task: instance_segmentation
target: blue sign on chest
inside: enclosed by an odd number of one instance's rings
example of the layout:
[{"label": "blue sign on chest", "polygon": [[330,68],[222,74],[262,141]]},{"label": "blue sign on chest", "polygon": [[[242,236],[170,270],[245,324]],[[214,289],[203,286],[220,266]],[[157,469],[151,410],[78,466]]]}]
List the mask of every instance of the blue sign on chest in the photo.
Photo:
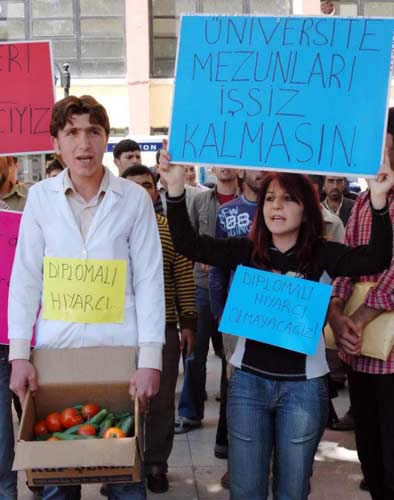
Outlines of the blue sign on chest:
[{"label": "blue sign on chest", "polygon": [[324,323],[332,288],[328,285],[242,266],[237,267],[219,327],[222,332],[266,343],[309,355],[315,354]]}]

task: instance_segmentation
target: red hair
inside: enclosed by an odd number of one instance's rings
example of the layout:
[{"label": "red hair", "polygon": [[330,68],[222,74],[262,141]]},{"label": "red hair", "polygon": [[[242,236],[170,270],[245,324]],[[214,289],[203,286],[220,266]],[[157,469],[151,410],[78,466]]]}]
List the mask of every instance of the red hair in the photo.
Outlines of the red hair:
[{"label": "red hair", "polygon": [[265,222],[263,212],[263,208],[267,191],[271,183],[276,180],[280,185],[298,204],[302,204],[304,208],[304,213],[297,240],[297,251],[298,271],[306,275],[313,271],[315,251],[318,245],[323,239],[323,222],[320,204],[317,194],[311,182],[306,175],[296,174],[269,172],[265,174],[260,193],[258,206],[250,232],[249,237],[253,244],[252,260],[259,267],[270,269],[272,268],[269,252],[269,249],[272,244],[272,235]]}]

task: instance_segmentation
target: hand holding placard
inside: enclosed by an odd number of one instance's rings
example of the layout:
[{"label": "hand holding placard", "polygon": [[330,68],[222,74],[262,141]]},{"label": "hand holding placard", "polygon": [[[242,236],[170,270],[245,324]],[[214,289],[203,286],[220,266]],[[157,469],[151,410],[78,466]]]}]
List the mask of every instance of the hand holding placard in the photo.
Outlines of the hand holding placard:
[{"label": "hand holding placard", "polygon": [[167,185],[169,195],[174,197],[179,196],[184,192],[185,186],[185,180],[184,167],[181,165],[170,164],[170,156],[167,150],[163,149],[160,152],[159,168],[160,176],[163,177]]}]

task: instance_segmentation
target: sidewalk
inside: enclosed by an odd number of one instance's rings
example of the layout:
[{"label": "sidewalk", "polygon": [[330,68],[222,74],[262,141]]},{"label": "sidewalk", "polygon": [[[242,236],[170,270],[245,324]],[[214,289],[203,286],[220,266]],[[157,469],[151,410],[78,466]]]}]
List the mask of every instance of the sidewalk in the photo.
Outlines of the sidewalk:
[{"label": "sidewalk", "polygon": [[[164,494],[148,494],[149,500],[228,500],[228,492],[221,487],[220,479],[226,470],[226,461],[215,458],[213,452],[219,408],[219,403],[214,399],[219,389],[220,371],[220,361],[211,353],[208,360],[208,373],[207,382],[208,400],[206,406],[206,416],[203,427],[176,437],[172,454],[170,458],[169,469],[170,490]],[[341,432],[327,431],[324,435],[319,447],[316,457],[310,500],[370,500],[369,494],[359,491],[359,483],[362,478],[354,443],[354,436],[352,432]],[[99,493],[99,486],[95,485],[83,486],[83,492],[82,499],[87,500],[98,500],[102,498]],[[341,417],[345,412],[348,405],[347,394],[343,390],[341,394],[335,401],[337,412]],[[19,473],[19,500],[29,500],[33,498],[24,483],[24,473]],[[182,380],[181,374],[178,383],[178,390]]]}]

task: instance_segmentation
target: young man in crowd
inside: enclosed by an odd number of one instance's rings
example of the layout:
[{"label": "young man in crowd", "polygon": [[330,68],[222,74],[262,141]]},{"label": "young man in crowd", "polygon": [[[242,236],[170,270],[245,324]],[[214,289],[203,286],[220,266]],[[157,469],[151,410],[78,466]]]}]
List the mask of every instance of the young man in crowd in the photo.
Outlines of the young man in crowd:
[{"label": "young man in crowd", "polygon": [[[192,353],[193,347],[194,333],[196,329],[197,317],[195,305],[195,289],[192,263],[186,258],[175,252],[166,218],[160,214],[156,214],[163,255],[166,314],[166,339],[163,351],[163,367],[159,393],[150,401],[149,410],[145,420],[145,451],[144,458],[148,489],[156,493],[163,493],[168,490],[169,485],[167,476],[168,464],[168,459],[172,449],[174,437],[175,405],[175,392],[179,366],[180,352],[186,350],[187,356]],[[130,167],[123,172],[123,177],[140,185],[147,191],[154,204],[159,196],[153,174],[148,167],[140,165]],[[180,338],[177,326],[178,321],[180,328]]]},{"label": "young man in crowd", "polygon": [[[362,333],[365,326],[384,311],[394,311],[394,260],[389,269],[378,275],[361,277],[360,281],[374,282],[374,286],[368,292],[362,305],[350,316],[343,314],[345,303],[352,293],[353,281],[349,278],[339,278],[335,280],[328,318],[334,333],[341,358],[347,366],[350,400],[354,419],[357,450],[366,482],[373,500],[390,500],[394,498],[394,356],[392,352],[386,361],[372,358],[361,354]],[[351,216],[347,225],[345,243],[354,246],[368,243],[371,229],[371,218],[369,210],[370,201],[368,191],[360,194],[354,205]],[[390,108],[387,126],[386,145],[392,169],[394,169],[394,108]],[[394,191],[390,191],[388,199],[388,207],[392,220],[394,216]]]},{"label": "young man in crowd", "polygon": [[[188,358],[185,364],[184,382],[178,407],[178,416],[175,423],[175,433],[180,434],[201,426],[201,422],[204,417],[204,406],[206,394],[206,363],[210,340],[211,338],[216,352],[222,356],[222,342],[217,330],[217,323],[211,312],[208,285],[208,266],[196,263],[194,269],[194,273],[196,285],[196,302],[198,317],[196,340],[193,356]],[[217,185],[212,189],[199,193],[194,197],[191,205],[190,214],[191,221],[195,229],[201,234],[214,235],[216,230],[216,220],[219,207],[235,198],[238,194],[238,187],[237,180],[238,170],[229,168],[214,167],[213,171],[217,179]]]},{"label": "young man in crowd", "polygon": [[323,191],[326,195],[325,199],[323,200],[322,205],[332,213],[340,218],[345,227],[347,223],[351,213],[352,208],[355,201],[344,197],[345,183],[345,177],[331,176],[332,175],[324,177]]},{"label": "young man in crowd", "polygon": [[[34,393],[40,390],[35,368],[30,362],[30,342],[34,325],[36,336],[36,349],[45,348],[53,349],[118,345],[139,347],[138,368],[130,381],[130,395],[139,398],[142,406],[159,391],[162,350],[164,339],[164,297],[162,253],[155,217],[151,202],[145,191],[135,184],[114,176],[101,164],[111,129],[105,108],[90,96],[75,97],[70,96],[56,103],[52,111],[50,130],[56,152],[62,156],[67,167],[59,176],[38,183],[31,188],[22,220],[10,285],[9,302],[9,317],[10,361],[12,365],[11,388],[23,401],[28,387]],[[41,309],[37,318],[46,284],[43,275],[43,260],[45,256],[56,257],[64,260],[75,259],[123,260],[126,266],[125,305],[123,323],[108,322],[98,323],[43,319]],[[144,500],[146,496],[144,482],[117,485],[109,485],[108,497],[112,500]],[[59,500],[80,500],[80,486],[44,487],[43,500],[55,498]]]},{"label": "young man in crowd", "polygon": [[120,177],[126,169],[132,166],[141,164],[141,150],[139,144],[133,140],[129,139],[124,139],[115,145],[113,152],[114,162],[118,168],[119,173]]},{"label": "young man in crowd", "polygon": [[200,191],[205,191],[209,189],[209,188],[205,186],[198,182],[197,181],[197,176],[196,167],[193,165],[185,165],[185,185],[187,185],[196,188]]},{"label": "young man in crowd", "polygon": [[0,163],[0,199],[8,205],[10,210],[19,211],[23,211],[26,201],[29,185],[18,181],[17,177],[18,161],[12,157],[2,157],[2,161]]}]

